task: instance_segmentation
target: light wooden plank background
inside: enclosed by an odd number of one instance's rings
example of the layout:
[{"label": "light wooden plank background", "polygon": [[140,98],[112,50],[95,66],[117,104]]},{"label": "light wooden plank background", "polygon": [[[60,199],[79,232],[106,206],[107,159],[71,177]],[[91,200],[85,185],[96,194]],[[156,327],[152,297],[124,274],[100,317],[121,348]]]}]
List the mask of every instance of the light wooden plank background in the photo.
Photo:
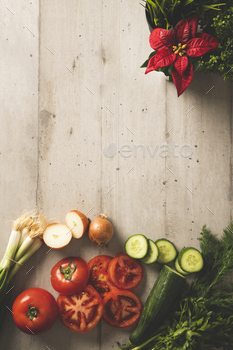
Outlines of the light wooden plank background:
[{"label": "light wooden plank background", "polygon": [[[101,212],[107,212],[115,228],[115,235],[108,247],[100,251],[112,255],[123,252],[123,243],[128,236],[135,233],[142,233],[153,239],[167,237],[175,243],[178,249],[185,245],[198,246],[197,238],[204,223],[217,234],[232,221],[232,84],[223,82],[219,76],[197,73],[188,89],[180,98],[176,97],[175,86],[158,73],[144,74],[144,70],[139,68],[151,51],[148,42],[149,33],[145,19],[143,8],[134,0],[122,1],[104,0],[90,3],[80,1],[50,0],[14,2],[10,0],[1,5],[1,108],[0,151],[1,255],[5,250],[11,227],[11,221],[19,216],[24,209],[31,210],[37,206],[51,220],[64,221],[66,213],[72,209],[79,209],[93,219]],[[126,342],[130,331],[111,328],[102,321],[87,334],[76,334],[64,328],[58,320],[50,331],[40,336],[31,337],[20,332],[14,325],[9,311],[1,336],[1,349],[68,349],[118,349],[116,341]],[[17,275],[9,304],[11,306],[16,296],[26,288],[37,286],[47,289],[56,297],[49,280],[50,269],[61,257],[77,254],[87,260],[100,253],[86,236],[60,251],[46,254],[47,250],[44,246]],[[145,269],[144,286],[139,286],[136,292],[144,303],[158,273],[157,265]],[[25,274],[33,266],[32,272]]]}]

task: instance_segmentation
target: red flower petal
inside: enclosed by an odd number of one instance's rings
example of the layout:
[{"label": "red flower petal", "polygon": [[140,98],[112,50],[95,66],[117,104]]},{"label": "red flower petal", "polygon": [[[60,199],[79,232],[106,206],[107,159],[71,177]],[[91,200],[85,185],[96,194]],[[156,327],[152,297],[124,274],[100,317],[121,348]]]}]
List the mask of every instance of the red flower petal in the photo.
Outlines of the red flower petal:
[{"label": "red flower petal", "polygon": [[145,73],[146,74],[150,72],[155,70],[155,65],[156,67],[157,60],[156,58],[157,54],[155,55],[149,60]]},{"label": "red flower petal", "polygon": [[175,43],[175,36],[173,32],[172,31],[161,28],[155,28],[151,34],[149,39],[150,45],[154,50],[165,49],[166,47],[171,48]]},{"label": "red flower petal", "polygon": [[176,60],[177,56],[177,55],[170,50],[169,49],[165,49],[157,52],[157,54],[150,59],[146,70],[145,73],[146,74],[154,70],[156,70],[159,68],[167,66],[171,64]]},{"label": "red flower petal", "polygon": [[176,43],[176,39],[174,33],[170,30],[168,30],[162,29],[160,33],[160,37],[161,41],[165,47],[172,48],[175,44]]},{"label": "red flower petal", "polygon": [[197,36],[198,37],[202,39],[203,40],[207,41],[212,45],[213,49],[216,49],[218,46],[220,42],[217,38],[209,34],[205,33],[198,33]]},{"label": "red flower petal", "polygon": [[198,37],[199,38],[196,38],[189,40],[185,49],[188,56],[193,57],[198,57],[216,48],[216,43],[210,41],[204,40],[203,39]]},{"label": "red flower petal", "polygon": [[189,62],[187,56],[181,56],[183,57],[178,56],[177,60],[175,61],[174,66],[178,73],[181,75],[183,74],[187,67]]},{"label": "red flower petal", "polygon": [[189,25],[188,21],[182,21],[182,25],[181,26],[177,28],[176,35],[176,36],[178,43],[182,43],[183,44],[187,43],[190,38],[190,32]]},{"label": "red flower petal", "polygon": [[199,19],[199,16],[197,14],[193,14],[195,15],[190,16],[187,18],[186,19],[188,20],[190,29],[191,38],[194,38],[196,35]]},{"label": "red flower petal", "polygon": [[[177,41],[183,44],[187,43],[188,40],[194,38],[196,34],[197,30],[198,23],[199,19],[199,16],[195,14],[184,19],[177,23],[177,24],[174,28],[173,34],[174,33],[177,39]],[[188,24],[188,29],[187,26],[187,22]]]},{"label": "red flower petal", "polygon": [[192,80],[193,76],[193,66],[191,62],[189,62],[188,66],[184,72],[183,75],[180,75],[175,68],[175,66],[173,66],[172,73],[173,80],[175,84],[177,89],[178,97],[183,93],[190,84]]}]

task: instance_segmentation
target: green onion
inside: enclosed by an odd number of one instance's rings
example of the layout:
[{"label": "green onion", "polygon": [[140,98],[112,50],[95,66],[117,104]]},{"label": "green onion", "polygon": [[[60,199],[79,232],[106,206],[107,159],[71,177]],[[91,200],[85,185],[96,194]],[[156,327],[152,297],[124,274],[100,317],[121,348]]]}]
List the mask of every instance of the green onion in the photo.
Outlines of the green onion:
[{"label": "green onion", "polygon": [[15,260],[18,261],[24,254],[31,245],[33,243],[34,239],[32,239],[29,235],[23,242],[21,246],[19,248],[15,256]]},{"label": "green onion", "polygon": [[14,259],[15,254],[18,247],[19,242],[21,233],[18,231],[12,230],[4,256],[0,264],[0,271],[9,270],[12,264],[11,259]]},{"label": "green onion", "polygon": [[40,236],[42,236],[44,231],[48,224],[47,220],[40,214],[36,214],[35,212],[30,212],[32,213],[25,212],[15,221],[13,223],[12,227],[12,231],[10,235],[9,240],[5,253],[1,262],[0,263],[0,305],[1,310],[0,315],[0,322],[1,324],[4,318],[4,309],[6,308],[1,307],[5,304],[7,297],[7,289],[9,285],[12,281],[15,275],[18,271],[27,261],[41,246],[43,242]]},{"label": "green onion", "polygon": [[21,237],[19,243],[19,247],[23,244],[24,240],[28,237],[29,233],[29,229],[26,227],[22,230],[21,235]]},{"label": "green onion", "polygon": [[20,268],[22,264],[23,266],[31,256],[41,247],[43,243],[42,239],[38,238],[30,239],[33,241],[32,243],[24,255],[18,260],[17,259],[17,264],[16,264],[11,268],[8,279],[10,283],[13,279],[13,278]]}]

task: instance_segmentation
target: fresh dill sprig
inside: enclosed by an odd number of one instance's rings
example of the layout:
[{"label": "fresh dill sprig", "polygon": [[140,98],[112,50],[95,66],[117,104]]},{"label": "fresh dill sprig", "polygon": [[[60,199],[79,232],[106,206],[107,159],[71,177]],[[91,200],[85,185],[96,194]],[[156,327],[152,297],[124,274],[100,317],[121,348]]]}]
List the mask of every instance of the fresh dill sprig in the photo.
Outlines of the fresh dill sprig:
[{"label": "fresh dill sprig", "polygon": [[200,242],[200,246],[202,254],[204,261],[204,267],[199,273],[194,283],[192,288],[194,293],[198,296],[204,296],[211,292],[214,287],[219,284],[225,282],[229,282],[230,273],[229,273],[233,271],[233,222],[223,231],[223,236],[219,238],[213,234],[204,226],[201,233]]}]

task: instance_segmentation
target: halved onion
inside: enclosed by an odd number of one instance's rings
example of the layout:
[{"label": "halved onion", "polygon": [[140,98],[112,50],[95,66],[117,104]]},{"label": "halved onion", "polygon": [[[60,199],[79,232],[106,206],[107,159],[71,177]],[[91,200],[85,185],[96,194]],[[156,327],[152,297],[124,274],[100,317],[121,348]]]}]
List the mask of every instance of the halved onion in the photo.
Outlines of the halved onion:
[{"label": "halved onion", "polygon": [[89,221],[87,217],[82,213],[76,210],[71,210],[73,211],[68,212],[66,216],[66,220],[65,222],[66,224],[71,230],[73,237],[78,239],[79,238],[83,236],[88,227],[89,223]]},{"label": "halved onion", "polygon": [[44,232],[43,237],[45,244],[49,247],[53,249],[61,249],[69,244],[70,240],[71,242],[72,234],[70,228],[63,224],[53,223],[49,225],[48,225]]}]

